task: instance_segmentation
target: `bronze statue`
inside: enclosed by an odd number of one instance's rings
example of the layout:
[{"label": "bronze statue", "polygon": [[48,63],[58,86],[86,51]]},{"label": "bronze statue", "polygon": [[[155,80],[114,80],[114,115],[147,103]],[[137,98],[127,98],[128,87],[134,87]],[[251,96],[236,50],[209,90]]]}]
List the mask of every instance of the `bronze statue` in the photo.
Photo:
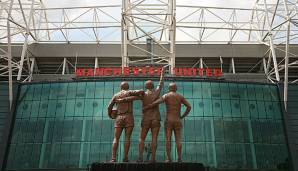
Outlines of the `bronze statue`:
[{"label": "bronze statue", "polygon": [[[143,159],[144,143],[149,130],[151,130],[152,138],[151,146],[152,150],[152,162],[155,162],[157,143],[157,139],[160,128],[160,117],[159,106],[157,105],[147,110],[143,110],[143,112],[141,124],[141,129],[139,143],[139,156],[138,161],[141,162],[143,161]],[[154,87],[153,81],[150,80],[146,81],[145,86],[146,90],[144,95],[142,99],[142,106],[144,107],[152,103],[159,98],[161,90],[163,86],[164,73],[164,69],[162,69],[159,84],[155,90]]]},{"label": "bronze statue", "polygon": [[[134,125],[133,108],[133,100],[132,100],[125,102],[118,103],[117,100],[132,96],[136,97],[140,97],[144,95],[144,91],[140,90],[134,90],[136,91],[128,90],[130,85],[126,82],[122,82],[121,85],[121,91],[115,94],[112,99],[109,105],[108,106],[108,114],[110,118],[115,119],[115,121],[114,130],[115,130],[113,143],[112,146],[112,157],[111,162],[116,162],[116,154],[118,147],[120,137],[123,130],[124,128],[125,130],[125,138],[124,151],[124,155],[123,162],[128,162],[128,153],[130,145],[130,139]],[[113,108],[116,103],[116,110],[113,110]]]},{"label": "bronze statue", "polygon": [[[151,130],[152,138],[151,146],[152,150],[152,162],[155,162],[157,143],[157,139],[160,128],[160,116],[159,107],[160,106],[156,105],[151,108],[147,110],[143,110],[143,112],[141,124],[141,129],[139,141],[139,153],[138,162],[142,162],[143,160],[144,143],[149,130]],[[145,85],[146,91],[143,96],[132,96],[117,100],[117,103],[127,102],[140,99],[142,100],[142,105],[143,107],[149,105],[159,98],[161,90],[163,86],[164,74],[164,68],[162,68],[159,84],[155,90],[154,87],[153,81],[150,80],[146,81]]]},{"label": "bronze statue", "polygon": [[[181,151],[182,147],[181,142],[181,130],[182,126],[181,119],[182,119],[188,115],[191,109],[191,107],[188,101],[181,95],[177,93],[176,94],[177,88],[177,87],[175,83],[170,83],[169,86],[169,92],[158,99],[151,104],[148,105],[142,108],[144,109],[142,110],[146,111],[156,107],[159,104],[165,102],[166,108],[166,119],[164,123],[166,139],[166,162],[171,162],[171,156],[170,158],[171,150],[171,136],[173,131],[174,131],[177,150],[178,156],[178,162],[182,162],[181,155]],[[183,104],[186,106],[186,110],[182,116],[181,115],[181,104]]]}]

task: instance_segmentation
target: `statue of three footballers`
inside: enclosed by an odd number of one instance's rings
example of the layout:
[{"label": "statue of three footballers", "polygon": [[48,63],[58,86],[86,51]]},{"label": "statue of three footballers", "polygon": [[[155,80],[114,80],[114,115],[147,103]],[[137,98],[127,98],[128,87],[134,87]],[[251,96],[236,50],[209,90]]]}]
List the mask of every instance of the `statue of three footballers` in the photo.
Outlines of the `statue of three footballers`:
[{"label": "statue of three footballers", "polygon": [[[160,97],[160,92],[163,87],[164,75],[164,68],[162,68],[159,84],[155,90],[153,82],[150,80],[146,81],[145,85],[146,91],[140,90],[129,90],[129,86],[127,82],[121,82],[121,91],[114,95],[108,107],[108,113],[111,119],[115,119],[115,133],[112,148],[112,157],[111,162],[116,162],[116,154],[121,134],[123,129],[125,130],[125,134],[124,155],[123,162],[128,162],[128,154],[130,143],[130,137],[134,126],[133,109],[133,100],[142,100],[143,113],[142,116],[140,137],[139,142],[139,153],[138,162],[142,162],[143,158],[144,144],[147,134],[151,129],[152,139],[151,146],[152,158],[151,162],[155,162],[157,143],[157,139],[160,128],[160,120],[159,103],[165,103],[166,107],[166,118],[164,123],[166,139],[166,162],[171,162],[171,138],[172,132],[174,132],[178,156],[178,162],[182,162],[181,155],[181,130],[182,126],[181,119],[187,116],[191,109],[191,106],[183,96],[177,93],[177,87],[175,83],[169,83],[169,92]],[[186,106],[185,112],[181,116],[181,106],[182,104]],[[116,105],[116,109],[112,108]]]}]

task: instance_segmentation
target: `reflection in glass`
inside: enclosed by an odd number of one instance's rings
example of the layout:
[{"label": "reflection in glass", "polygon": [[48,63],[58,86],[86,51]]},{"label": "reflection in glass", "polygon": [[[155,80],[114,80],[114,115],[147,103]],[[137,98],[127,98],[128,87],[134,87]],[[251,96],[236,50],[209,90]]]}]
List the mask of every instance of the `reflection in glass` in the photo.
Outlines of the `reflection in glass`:
[{"label": "reflection in glass", "polygon": [[[108,118],[106,106],[110,101],[113,94],[119,90],[120,81],[96,81],[92,82],[47,83],[27,85],[21,85],[16,111],[16,117],[9,151],[7,169],[57,168],[65,168],[69,167],[82,168],[93,162],[102,162],[110,160],[111,146],[114,130],[114,121]],[[179,93],[183,94],[192,105],[192,110],[188,117],[184,119],[182,140],[183,144],[183,161],[200,162],[207,166],[219,168],[259,168],[274,169],[279,164],[285,161],[288,156],[285,140],[282,117],[277,87],[273,85],[262,85],[238,83],[185,81],[177,81]],[[135,127],[132,136],[132,146],[129,158],[133,161],[137,159],[138,147],[138,140],[141,118],[141,101],[134,102]],[[162,125],[159,135],[157,154],[157,159],[162,162],[165,158],[164,133],[163,124],[165,112],[165,105],[160,105]],[[144,81],[128,81],[132,89],[144,89]],[[118,160],[122,160],[124,138],[122,134],[120,141]],[[169,82],[166,81],[162,93],[167,92]],[[150,132],[145,143],[151,142]],[[172,158],[176,157],[175,151]]]}]

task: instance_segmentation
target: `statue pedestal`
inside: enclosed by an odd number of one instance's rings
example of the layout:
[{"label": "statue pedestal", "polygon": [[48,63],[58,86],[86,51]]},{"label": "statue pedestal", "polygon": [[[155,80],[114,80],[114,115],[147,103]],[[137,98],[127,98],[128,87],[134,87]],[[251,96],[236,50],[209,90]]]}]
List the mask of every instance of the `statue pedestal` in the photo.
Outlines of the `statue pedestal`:
[{"label": "statue pedestal", "polygon": [[149,163],[142,163],[131,162],[127,163],[93,163],[91,166],[90,171],[156,171],[203,171],[208,170],[200,163],[193,163],[185,162],[179,163],[175,162],[167,163],[163,162]]}]

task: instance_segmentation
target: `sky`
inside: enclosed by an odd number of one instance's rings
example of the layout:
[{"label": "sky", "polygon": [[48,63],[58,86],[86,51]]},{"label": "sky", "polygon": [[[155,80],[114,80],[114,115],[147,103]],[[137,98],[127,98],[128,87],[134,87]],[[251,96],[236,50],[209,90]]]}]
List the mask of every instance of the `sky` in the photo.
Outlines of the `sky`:
[{"label": "sky", "polygon": [[[225,7],[248,8],[252,8],[255,0],[176,0],[177,6],[182,5],[202,6],[215,7]],[[60,0],[43,0],[44,4],[49,8],[62,7],[91,6],[95,6],[99,5],[101,6],[113,4],[122,4],[122,0]],[[199,34],[199,29],[182,29],[178,29],[176,36],[178,41],[187,41],[191,39],[195,40],[192,38]],[[98,31],[102,33],[102,35],[108,35],[100,40],[119,40],[120,36],[120,30],[114,29],[99,29]],[[227,38],[229,33],[220,31],[213,33],[213,30],[207,30],[206,33],[207,38],[211,40],[217,38],[224,37],[225,41]],[[184,17],[191,12],[197,9],[190,10],[186,8],[177,8],[177,21]],[[110,14],[119,20],[121,19],[121,8],[115,8],[105,11]],[[74,33],[69,33],[69,35],[77,35],[71,37],[74,39],[89,39],[87,35],[83,33],[74,31],[68,31]],[[79,11],[75,10],[69,12],[69,18],[75,18],[79,13]],[[195,14],[184,21],[189,21],[191,20],[196,21],[200,13]],[[110,17],[102,15],[102,17],[100,17],[101,21],[112,21]],[[49,18],[57,18],[57,12],[52,11],[53,14],[48,15]],[[146,0],[150,3],[155,3],[156,0]],[[243,15],[246,22],[249,18],[249,16]],[[57,32],[56,37],[62,37],[61,33]],[[89,17],[86,14],[86,18],[82,17],[80,18],[88,20]],[[208,18],[211,20],[213,16],[209,14]],[[193,35],[185,34],[185,32],[193,33]],[[227,15],[227,21],[230,16],[230,14]],[[148,28],[144,28],[148,31],[151,30]],[[240,18],[241,14],[237,17]],[[213,21],[217,21],[216,19]]]},{"label": "sky", "polygon": [[[255,1],[256,0],[176,0],[176,4],[179,5],[189,5],[189,4],[201,6],[208,6],[235,7],[239,7],[248,8],[252,7]],[[43,0],[44,4],[48,7],[59,7],[78,6],[83,6],[90,5],[88,6],[97,5],[103,5],[116,4],[120,4],[123,2],[120,0]]]},{"label": "sky", "polygon": [[[48,27],[53,28],[63,27],[67,21],[71,21],[82,22],[75,25],[71,24],[66,25],[68,28],[84,26],[85,27],[94,27],[94,10],[96,10],[97,15],[97,19],[101,24],[103,26],[113,25],[118,27],[100,28],[95,28],[94,30],[90,28],[80,29],[66,29],[51,31],[51,41],[65,41],[65,35],[69,41],[96,41],[96,35],[99,41],[121,41],[121,30],[120,26],[121,16],[121,8],[122,0],[42,0],[46,8],[82,7],[113,5],[119,5],[119,7],[94,9],[88,11],[88,8],[74,9],[65,10],[67,17],[63,16],[63,10],[47,10],[47,18],[50,23],[46,26],[44,18],[41,18],[42,21],[40,27],[44,28]],[[176,16],[177,26],[187,26],[176,29],[176,41],[197,41],[200,37],[201,33],[203,41],[219,41],[228,42],[233,35],[233,41],[244,41],[248,39],[248,31],[229,31],[221,29],[212,29],[186,28],[189,26],[197,26],[201,24],[206,24],[200,26],[209,27],[228,28],[233,26],[230,24],[225,24],[225,21],[232,22],[243,22],[247,23],[251,20],[252,11],[236,10],[234,17],[231,10],[208,9],[204,11],[204,19],[207,23],[202,23],[200,19],[200,15],[203,11],[196,8],[186,8],[181,6],[222,7],[233,8],[242,8],[253,9],[256,0],[176,0],[177,7],[176,10]],[[47,39],[46,31],[41,31],[36,34],[43,40]],[[140,30],[135,31],[137,32],[132,31],[129,37],[145,34]],[[23,37],[21,34],[14,36],[13,40],[18,41],[23,41]],[[158,27],[151,26],[153,27],[141,27],[147,31],[155,31]],[[145,3],[159,3],[159,1],[167,1],[165,0],[145,0]],[[258,33],[254,33],[251,40],[257,40]],[[39,19],[39,15],[38,11],[35,11],[35,20]],[[247,24],[240,25],[236,27],[248,28]],[[16,18],[21,18],[20,13],[15,12]],[[153,36],[160,37],[160,32],[156,32]],[[267,3],[275,2],[277,0],[267,0]],[[30,4],[30,0],[23,0],[21,1]],[[140,20],[135,18],[135,21],[140,23]],[[162,38],[167,40],[167,34]],[[133,0],[131,1],[138,2],[142,0]],[[261,14],[261,21],[263,16],[265,15]],[[192,24],[188,22],[197,22]],[[253,22],[257,22],[255,18]],[[33,27],[33,23],[31,23],[31,27]],[[27,16],[29,15],[27,10]],[[191,16],[186,17],[191,14]]]}]

